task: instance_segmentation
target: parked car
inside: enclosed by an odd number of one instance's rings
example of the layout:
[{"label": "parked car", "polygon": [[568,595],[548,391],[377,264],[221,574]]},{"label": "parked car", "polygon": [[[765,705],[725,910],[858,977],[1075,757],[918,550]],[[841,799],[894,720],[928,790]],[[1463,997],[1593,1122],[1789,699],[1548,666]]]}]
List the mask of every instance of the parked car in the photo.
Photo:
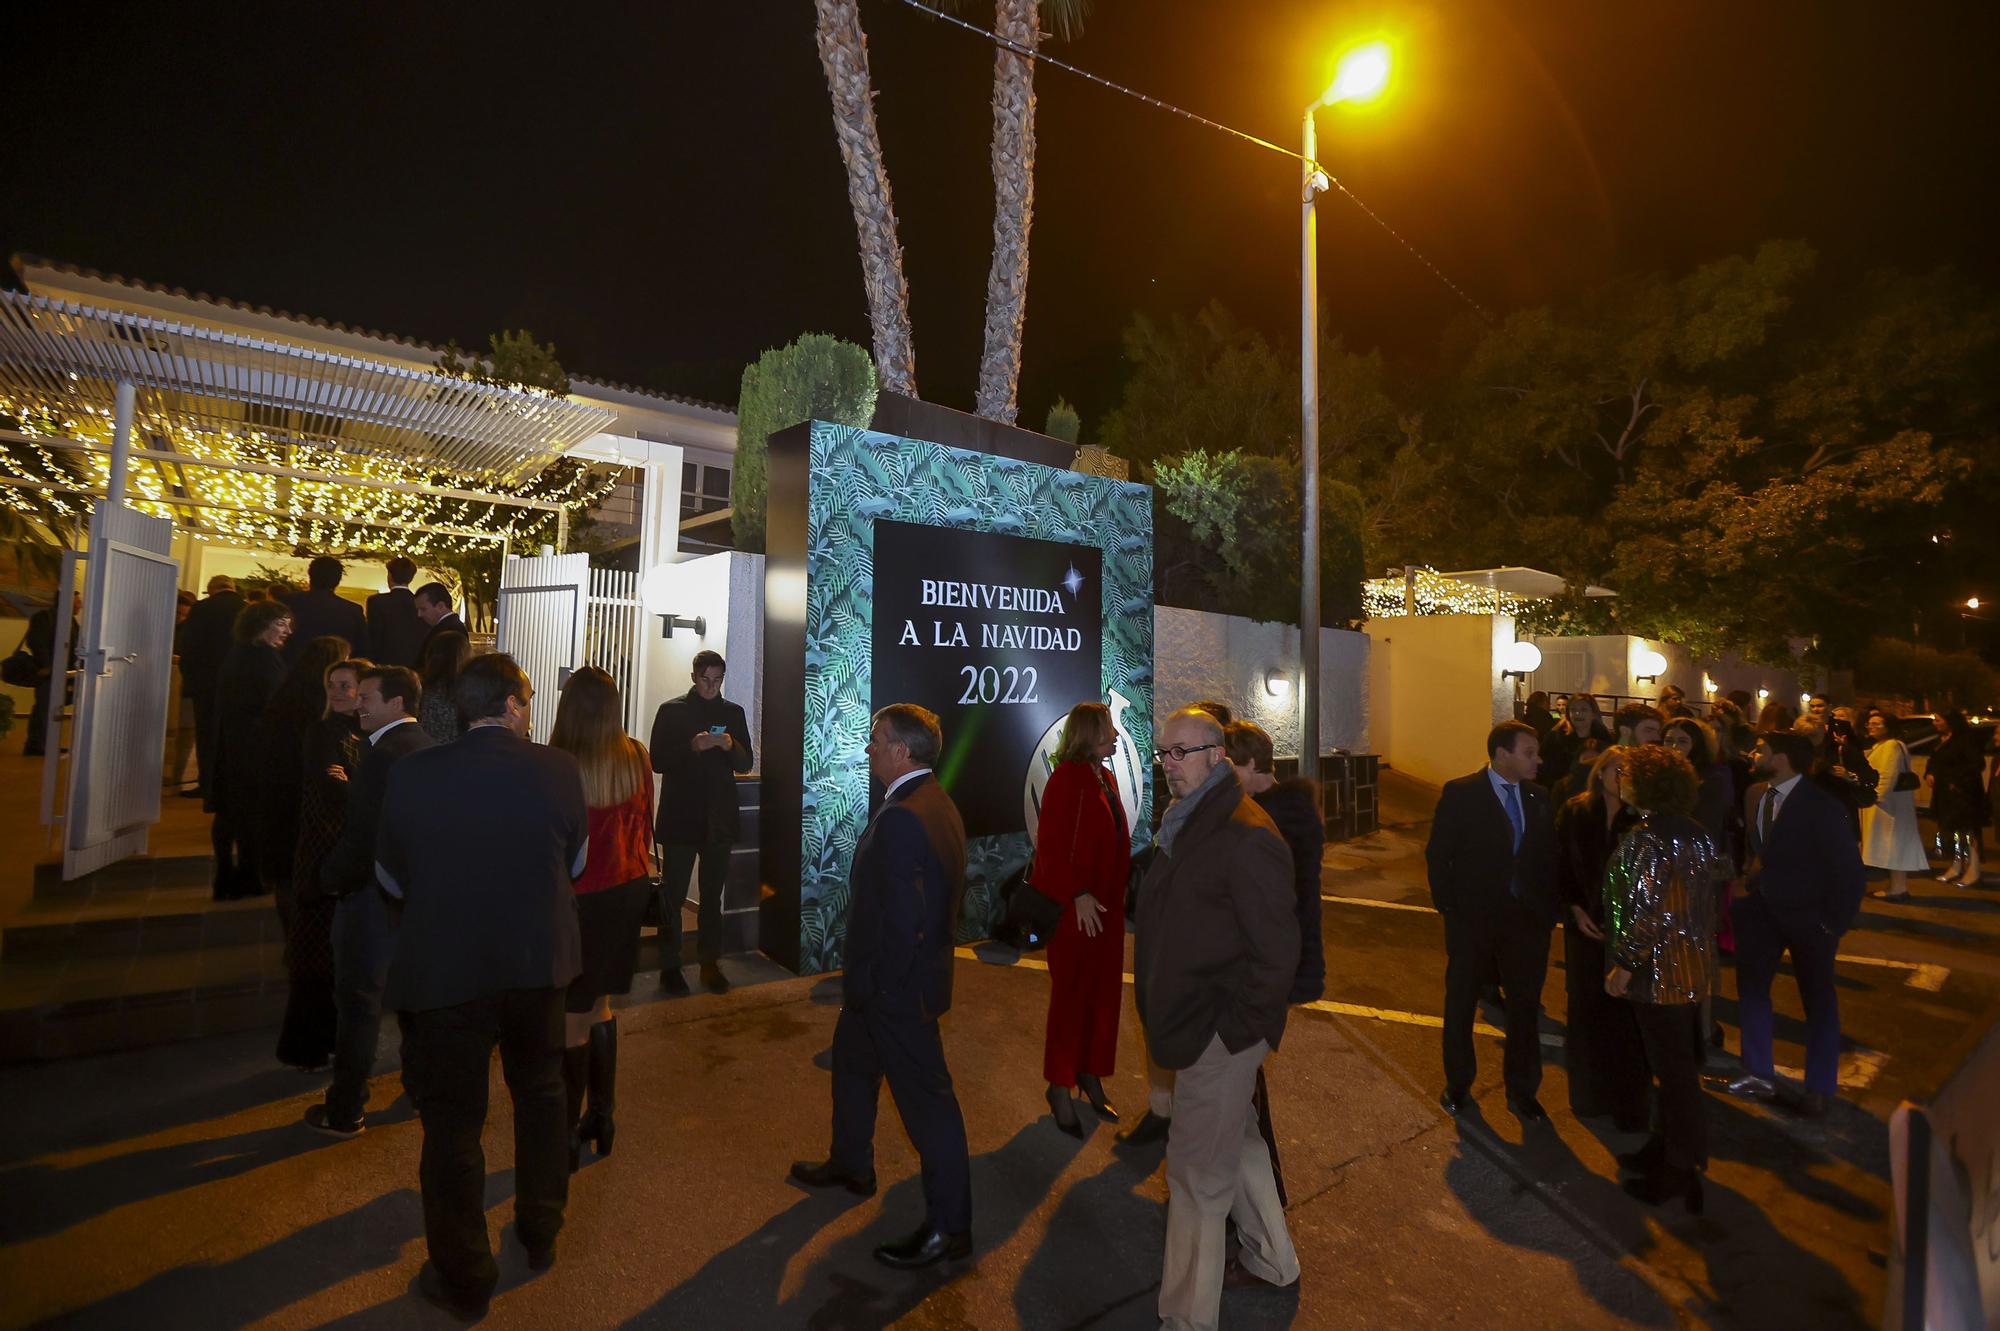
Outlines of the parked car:
[{"label": "parked car", "polygon": [[[1893,722],[1892,735],[1904,743],[1910,754],[1912,768],[1922,782],[1930,755],[1935,750],[1941,738],[1936,729],[1934,715],[1918,714],[1898,718]],[[1967,720],[1984,751],[1991,749],[1996,729],[1996,718],[1985,714],[1968,714]],[[1919,811],[1927,811],[1930,803],[1930,786],[1921,783],[1914,794]]]}]

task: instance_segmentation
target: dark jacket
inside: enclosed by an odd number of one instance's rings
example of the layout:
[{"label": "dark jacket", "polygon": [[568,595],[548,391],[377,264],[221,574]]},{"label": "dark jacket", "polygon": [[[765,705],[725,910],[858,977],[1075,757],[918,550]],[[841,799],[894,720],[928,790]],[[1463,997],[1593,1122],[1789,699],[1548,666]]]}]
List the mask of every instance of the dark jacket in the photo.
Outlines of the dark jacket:
[{"label": "dark jacket", "polygon": [[1931,810],[1941,832],[1967,832],[1979,830],[1986,825],[1990,811],[1988,794],[1982,785],[1984,762],[1977,735],[1968,728],[1941,741],[1928,760],[1926,771],[1932,781]]},{"label": "dark jacket", "polygon": [[471,632],[467,624],[455,610],[447,613],[434,624],[426,628],[419,643],[417,655],[419,662],[433,637],[439,633],[455,631],[464,634],[470,639]]},{"label": "dark jacket", "polygon": [[359,652],[367,645],[367,627],[363,607],[330,589],[308,590],[288,594],[284,599],[292,612],[293,630],[285,649],[286,660],[294,659],[308,641],[321,636],[338,636],[349,644],[350,654]]},{"label": "dark jacket", "polygon": [[378,665],[399,665],[415,669],[419,660],[418,652],[427,634],[427,628],[417,614],[413,592],[404,586],[368,597],[366,605],[367,642],[365,648],[356,643],[357,652],[364,650],[369,660]]},{"label": "dark jacket", "polygon": [[[657,710],[648,746],[654,768],[661,776],[656,835],[662,845],[701,846],[717,842],[733,844],[739,836],[739,817],[734,774],[750,772],[755,762],[743,708],[723,697],[705,701],[692,687],[685,696],[667,701]],[[733,750],[709,749],[698,753],[690,747],[694,736],[723,725],[734,741]]]},{"label": "dark jacket", "polygon": [[1513,888],[1518,885],[1518,903],[1539,919],[1552,923],[1557,915],[1552,808],[1548,794],[1529,781],[1519,785],[1525,831],[1517,854],[1509,818],[1489,779],[1487,767],[1447,783],[1442,790],[1426,848],[1429,884],[1435,907],[1442,913],[1488,914],[1499,911],[1516,899]]},{"label": "dark jacket", "polygon": [[1294,779],[1276,784],[1253,799],[1269,814],[1292,854],[1294,891],[1300,938],[1300,960],[1289,1002],[1295,1004],[1317,1001],[1324,994],[1325,966],[1321,921],[1322,861],[1325,839],[1323,818],[1310,781]]},{"label": "dark jacket", "polygon": [[284,678],[266,708],[258,730],[257,786],[260,870],[266,882],[289,883],[294,872],[304,786],[304,757],[306,741],[326,711],[324,684],[291,671]]},{"label": "dark jacket", "polygon": [[1235,1054],[1263,1040],[1275,1051],[1283,1035],[1290,992],[1297,981],[1300,951],[1292,854],[1269,815],[1244,793],[1232,774],[1202,797],[1167,849],[1155,854],[1139,891],[1135,953],[1135,997],[1147,1043],[1156,1063],[1171,1070],[1192,1066],[1217,1036]]},{"label": "dark jacket", "polygon": [[1759,814],[1769,782],[1756,783],[1746,795],[1745,809],[1752,860],[1745,887],[1792,927],[1816,926],[1837,937],[1851,926],[1864,895],[1865,871],[1842,803],[1807,777],[1796,782],[1781,807],[1767,844],[1762,837]]},{"label": "dark jacket", "polygon": [[566,986],[580,970],[580,939],[573,885],[588,842],[588,814],[576,760],[567,752],[527,741],[499,725],[471,728],[459,741],[411,752],[395,763],[387,784],[375,848],[378,876],[401,891],[403,909],[384,999],[386,1009],[421,1011],[451,1007],[509,991]]},{"label": "dark jacket", "polygon": [[908,780],[880,807],[857,843],[850,875],[850,897],[844,945],[843,1000],[846,1006],[932,1021],[951,1007],[955,938],[964,886],[965,836],[962,818],[942,786],[928,773]]},{"label": "dark jacket", "polygon": [[320,884],[327,893],[338,896],[374,886],[375,845],[390,772],[404,755],[433,746],[434,741],[414,721],[391,729],[371,746],[363,736],[366,752],[356,772],[350,772],[350,787],[340,837],[319,867]]},{"label": "dark jacket", "polygon": [[[1611,734],[1600,722],[1594,724],[1587,735],[1579,736],[1572,731],[1566,719],[1559,719],[1541,741],[1541,756],[1536,779],[1560,804],[1563,797],[1557,789],[1567,780],[1582,781],[1577,769],[1581,763],[1585,767],[1613,742]],[[1569,794],[1582,793],[1580,785],[1571,787]]]},{"label": "dark jacket", "polygon": [[261,766],[266,759],[265,720],[268,707],[285,676],[285,663],[277,649],[260,642],[232,645],[219,674],[214,697],[217,759],[217,770],[210,781],[209,794],[213,808],[236,820],[259,819],[263,812],[262,788],[265,775]]},{"label": "dark jacket", "polygon": [[1567,908],[1581,905],[1594,923],[1602,924],[1604,915],[1604,888],[1606,864],[1626,831],[1638,821],[1630,806],[1622,806],[1613,826],[1607,824],[1604,796],[1596,791],[1571,797],[1556,811],[1553,828],[1556,851],[1556,894],[1566,925],[1572,921]]},{"label": "dark jacket", "polygon": [[213,701],[223,665],[233,644],[233,626],[244,605],[242,596],[234,591],[223,591],[197,601],[176,633],[175,648],[179,656],[184,695],[206,704]]}]

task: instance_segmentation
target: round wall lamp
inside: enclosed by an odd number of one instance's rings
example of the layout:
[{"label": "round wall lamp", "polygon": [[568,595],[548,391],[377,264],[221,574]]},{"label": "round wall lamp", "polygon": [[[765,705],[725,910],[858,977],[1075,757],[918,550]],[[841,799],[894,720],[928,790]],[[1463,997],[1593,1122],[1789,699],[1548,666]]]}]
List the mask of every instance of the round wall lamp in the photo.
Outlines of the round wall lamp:
[{"label": "round wall lamp", "polygon": [[1501,658],[1503,679],[1511,677],[1521,678],[1531,674],[1541,666],[1543,658],[1541,651],[1534,643],[1527,641],[1515,641],[1502,651]]},{"label": "round wall lamp", "polygon": [[1289,696],[1293,688],[1293,679],[1283,668],[1273,667],[1264,674],[1264,688],[1271,697],[1282,698]]},{"label": "round wall lamp", "polygon": [[1648,647],[1635,652],[1633,659],[1634,679],[1640,682],[1656,682],[1668,667],[1667,658],[1661,653]]}]

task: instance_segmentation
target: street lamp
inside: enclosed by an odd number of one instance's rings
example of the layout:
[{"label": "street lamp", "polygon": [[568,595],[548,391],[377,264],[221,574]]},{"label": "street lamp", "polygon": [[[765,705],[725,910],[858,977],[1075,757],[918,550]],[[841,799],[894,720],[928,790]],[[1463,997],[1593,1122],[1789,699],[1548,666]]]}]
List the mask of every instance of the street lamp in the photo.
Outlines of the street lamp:
[{"label": "street lamp", "polygon": [[1301,658],[1302,662],[1300,774],[1308,780],[1318,780],[1320,741],[1319,694],[1320,669],[1319,450],[1318,430],[1316,200],[1332,183],[1317,161],[1315,114],[1321,107],[1367,101],[1380,94],[1387,84],[1392,59],[1386,43],[1372,42],[1352,48],[1339,62],[1334,79],[1322,95],[1306,107],[1303,114],[1302,185],[1302,411],[1301,470],[1302,508]]}]

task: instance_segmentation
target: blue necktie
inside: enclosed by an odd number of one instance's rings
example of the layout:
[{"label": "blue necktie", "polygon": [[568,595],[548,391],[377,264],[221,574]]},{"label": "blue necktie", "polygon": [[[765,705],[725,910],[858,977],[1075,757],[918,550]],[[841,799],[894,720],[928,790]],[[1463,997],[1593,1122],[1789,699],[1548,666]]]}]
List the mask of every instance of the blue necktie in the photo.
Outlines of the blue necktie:
[{"label": "blue necktie", "polygon": [[1525,831],[1524,818],[1519,802],[1517,785],[1509,783],[1503,783],[1506,810],[1512,829],[1512,849],[1518,852]]}]

